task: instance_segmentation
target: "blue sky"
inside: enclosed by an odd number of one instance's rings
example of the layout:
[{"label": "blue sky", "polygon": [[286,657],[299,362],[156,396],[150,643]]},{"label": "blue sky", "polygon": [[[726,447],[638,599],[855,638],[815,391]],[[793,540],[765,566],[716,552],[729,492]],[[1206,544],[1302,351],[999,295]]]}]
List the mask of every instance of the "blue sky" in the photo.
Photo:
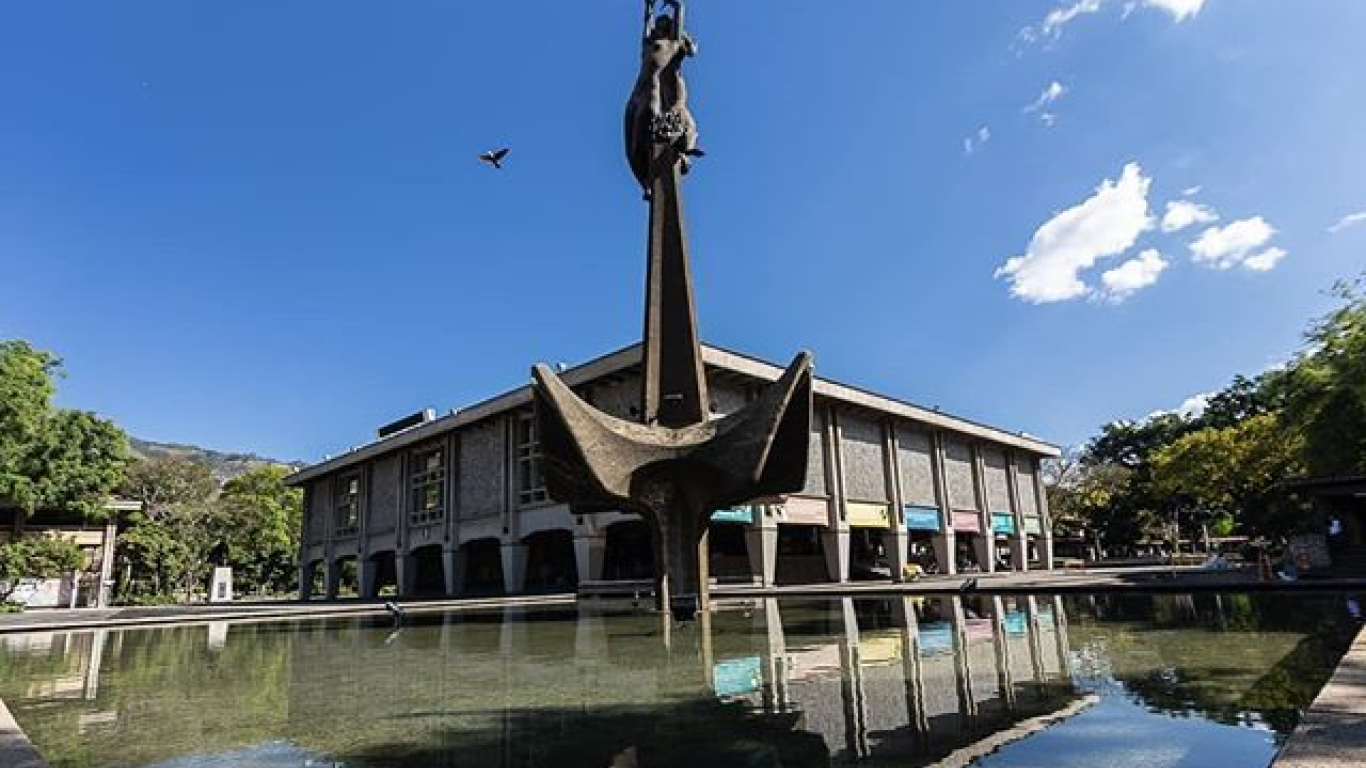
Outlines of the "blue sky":
[{"label": "blue sky", "polygon": [[[99,412],[141,437],[309,460],[366,441],[377,425],[429,404],[445,411],[523,383],[534,360],[580,362],[639,338],[645,210],[621,154],[621,109],[636,69],[639,5],[622,0],[567,3],[449,2],[0,2],[0,337],[25,337],[67,360],[60,403]],[[1365,3],[1209,0],[1044,0],[1040,2],[692,1],[689,21],[702,49],[688,71],[707,155],[686,185],[703,336],[711,342],[781,362],[803,346],[815,352],[819,374],[1065,444],[1084,440],[1102,422],[1168,408],[1288,357],[1309,320],[1332,305],[1324,290],[1366,264],[1366,198]],[[514,149],[502,173],[477,164],[476,153],[505,143]]]}]

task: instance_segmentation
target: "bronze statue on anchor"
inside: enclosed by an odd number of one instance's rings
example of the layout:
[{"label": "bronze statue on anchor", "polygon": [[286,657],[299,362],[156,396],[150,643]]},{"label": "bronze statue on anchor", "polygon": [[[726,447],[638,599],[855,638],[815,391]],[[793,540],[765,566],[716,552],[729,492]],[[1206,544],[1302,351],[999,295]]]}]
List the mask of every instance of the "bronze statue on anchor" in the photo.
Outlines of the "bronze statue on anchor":
[{"label": "bronze statue on anchor", "polygon": [[650,527],[656,566],[657,607],[687,618],[708,607],[707,529],[712,512],[761,497],[800,490],[804,484],[812,416],[811,356],[800,352],[784,374],[738,413],[712,418],[697,326],[680,185],[692,157],[697,157],[696,125],[687,107],[681,63],[697,51],[683,27],[683,5],[677,0],[664,0],[674,13],[657,15],[654,0],[647,0],[641,71],[626,110],[627,161],[646,192],[650,207],[640,423],[613,417],[584,402],[545,364],[533,367],[535,409],[549,494],[582,514],[611,510],[638,512]]}]

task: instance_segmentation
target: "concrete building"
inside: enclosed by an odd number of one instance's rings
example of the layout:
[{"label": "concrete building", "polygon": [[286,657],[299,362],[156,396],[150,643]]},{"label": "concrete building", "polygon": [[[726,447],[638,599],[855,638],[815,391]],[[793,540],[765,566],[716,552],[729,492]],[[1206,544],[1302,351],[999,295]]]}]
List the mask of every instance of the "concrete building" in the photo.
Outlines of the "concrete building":
[{"label": "concrete building", "polygon": [[[453,595],[568,590],[587,582],[650,579],[653,564],[648,532],[636,515],[616,513],[576,516],[544,490],[529,386],[436,418],[430,414],[401,430],[302,470],[288,480],[305,492],[300,581],[302,595]],[[806,486],[800,493],[756,500],[741,508],[716,511],[709,534],[713,579],[765,585],[870,578],[901,579],[904,564],[914,561],[942,573],[1052,567],[1052,531],[1038,463],[1058,450],[1039,440],[818,378]],[[626,419],[638,415],[640,347],[634,345],[563,372],[564,380],[593,405]],[[772,363],[703,345],[714,414],[734,412],[783,371]]]},{"label": "concrete building", "polygon": [[20,510],[0,504],[0,544],[25,536],[53,536],[70,540],[81,548],[84,558],[81,571],[58,578],[24,579],[10,600],[32,608],[108,607],[113,583],[114,552],[120,516],[142,509],[142,503],[125,499],[110,499],[105,506],[107,517],[103,522],[92,522],[77,514],[62,510],[41,509],[26,517]]}]

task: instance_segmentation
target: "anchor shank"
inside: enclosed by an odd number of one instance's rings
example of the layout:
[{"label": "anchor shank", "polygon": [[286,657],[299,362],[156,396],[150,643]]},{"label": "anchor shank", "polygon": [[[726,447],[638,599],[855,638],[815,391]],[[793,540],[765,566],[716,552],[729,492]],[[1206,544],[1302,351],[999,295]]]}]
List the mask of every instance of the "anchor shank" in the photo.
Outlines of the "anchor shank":
[{"label": "anchor shank", "polygon": [[706,421],[709,401],[698,332],[687,241],[683,217],[679,166],[674,148],[662,143],[654,146],[654,166],[656,170],[651,187],[645,314],[643,341],[642,416],[644,423],[672,427],[680,427]]}]

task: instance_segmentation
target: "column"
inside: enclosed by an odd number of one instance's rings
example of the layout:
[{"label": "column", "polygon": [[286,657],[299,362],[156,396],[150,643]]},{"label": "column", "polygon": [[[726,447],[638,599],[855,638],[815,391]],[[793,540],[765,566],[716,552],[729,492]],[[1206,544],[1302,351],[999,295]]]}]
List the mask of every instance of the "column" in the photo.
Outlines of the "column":
[{"label": "column", "polygon": [[989,498],[986,488],[984,460],[978,444],[970,444],[971,465],[973,476],[973,487],[982,531],[975,542],[974,549],[981,570],[988,573],[996,571],[994,532],[992,528],[992,514],[990,509]]},{"label": "column", "polygon": [[377,595],[375,584],[377,569],[376,564],[370,557],[358,556],[357,567],[358,592],[361,599],[375,599]]},{"label": "column", "polygon": [[111,514],[110,520],[106,522],[101,552],[100,569],[95,595],[96,599],[95,603],[96,607],[103,608],[108,607],[112,586],[115,548],[117,535],[117,523]]},{"label": "column", "polygon": [[315,573],[316,566],[314,562],[304,562],[299,566],[298,575],[299,593],[297,598],[301,601],[307,601],[311,599],[311,588]]},{"label": "column", "polygon": [[458,547],[453,546],[448,542],[442,550],[444,583],[445,591],[448,597],[461,595],[464,591],[465,555]]},{"label": "column", "polygon": [[1028,534],[1026,530],[1020,497],[1016,458],[1013,451],[1006,450],[1004,454],[1006,462],[1006,473],[1008,496],[1015,527],[1015,532],[1010,541],[1012,569],[1023,572],[1028,571]]},{"label": "column", "polygon": [[747,553],[753,581],[760,586],[768,587],[775,585],[778,531],[777,522],[770,516],[768,505],[754,505],[755,518],[745,532]]},{"label": "column", "polygon": [[827,410],[825,434],[826,466],[829,490],[832,500],[828,527],[821,533],[823,554],[826,562],[828,576],[832,582],[843,583],[849,580],[850,536],[847,524],[847,514],[843,460],[840,432],[837,413],[831,405]]},{"label": "column", "polygon": [[501,556],[503,572],[504,592],[509,595],[520,594],[524,591],[527,549],[526,545],[519,542],[503,542],[501,548]]},{"label": "column", "polygon": [[832,582],[843,583],[849,581],[850,549],[850,533],[848,527],[839,527],[823,530],[821,534],[823,554],[825,558],[828,576]]},{"label": "column", "polygon": [[[939,568],[940,573],[947,574],[956,574],[956,539],[955,534],[950,524],[945,523],[946,529],[932,536],[932,545]],[[945,510],[946,517],[952,514]]]},{"label": "column", "polygon": [[1051,511],[1048,506],[1047,495],[1043,486],[1042,475],[1037,460],[1031,457],[1031,461],[1035,462],[1033,477],[1034,481],[1033,485],[1040,517],[1041,529],[1040,539],[1038,544],[1040,553],[1041,569],[1048,570],[1053,570],[1053,534],[1051,526]]},{"label": "column", "polygon": [[327,559],[325,566],[325,599],[329,600],[333,600],[337,599],[341,578],[341,572],[342,570],[340,561],[335,559]]},{"label": "column", "polygon": [[852,599],[847,597],[840,599],[844,630],[840,645],[841,665],[844,671],[841,688],[845,718],[847,746],[857,757],[867,757],[870,753],[867,724],[866,701],[861,671],[858,627]]},{"label": "column", "polygon": [[605,554],[605,536],[583,535],[575,535],[573,541],[575,553],[577,576],[579,583],[598,581],[603,578],[603,569]]},{"label": "column", "polygon": [[400,551],[395,552],[395,564],[396,592],[399,597],[408,597],[415,581],[413,571],[417,559]]},{"label": "column", "polygon": [[940,573],[951,575],[956,573],[956,538],[953,526],[953,512],[949,503],[942,433],[936,431],[931,433],[932,476],[934,481],[936,502],[940,510],[940,531],[932,537],[932,544]]},{"label": "column", "polygon": [[889,517],[890,527],[883,537],[883,545],[887,551],[892,581],[898,584],[905,581],[904,574],[909,555],[909,535],[904,518],[904,503],[901,480],[898,443],[894,423],[888,421],[883,424],[883,443],[884,473],[887,491],[887,496],[891,503],[891,508]]}]

